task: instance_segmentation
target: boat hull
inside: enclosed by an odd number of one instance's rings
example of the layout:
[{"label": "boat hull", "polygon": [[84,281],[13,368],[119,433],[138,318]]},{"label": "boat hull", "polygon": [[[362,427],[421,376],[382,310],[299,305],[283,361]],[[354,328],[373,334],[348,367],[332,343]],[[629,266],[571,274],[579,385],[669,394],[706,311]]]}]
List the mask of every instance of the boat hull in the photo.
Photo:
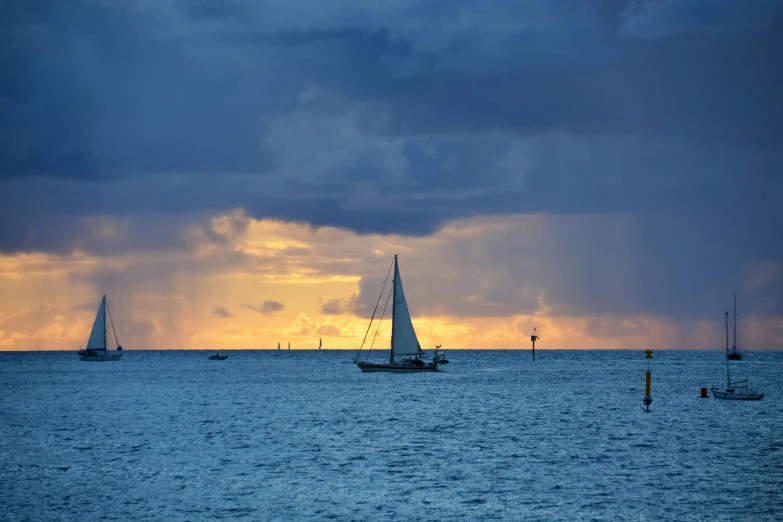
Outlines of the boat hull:
[{"label": "boat hull", "polygon": [[440,372],[440,370],[437,365],[427,364],[422,366],[404,365],[382,364],[363,362],[357,362],[354,363],[360,368],[362,372],[378,372],[401,373]]},{"label": "boat hull", "polygon": [[764,393],[742,392],[732,392],[722,391],[716,388],[712,388],[712,394],[715,399],[730,400],[742,400],[746,401],[755,400],[760,400],[764,397]]},{"label": "boat hull", "polygon": [[122,353],[120,350],[115,352],[104,352],[102,353],[98,352],[90,354],[82,353],[78,353],[79,357],[82,361],[103,362],[117,361],[121,359]]}]

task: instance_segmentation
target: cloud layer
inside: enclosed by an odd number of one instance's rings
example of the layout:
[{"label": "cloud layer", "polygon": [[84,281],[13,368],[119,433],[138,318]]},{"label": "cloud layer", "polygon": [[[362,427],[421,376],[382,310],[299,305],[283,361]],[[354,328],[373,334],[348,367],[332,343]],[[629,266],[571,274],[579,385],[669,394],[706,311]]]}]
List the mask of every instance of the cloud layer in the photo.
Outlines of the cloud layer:
[{"label": "cloud layer", "polygon": [[[453,221],[426,238],[397,235],[363,235],[345,230],[255,219],[238,212],[210,219],[186,232],[186,249],[100,257],[82,253],[59,256],[41,254],[0,257],[0,282],[7,291],[0,298],[0,344],[6,348],[67,347],[88,332],[101,294],[109,295],[124,347],[159,348],[270,347],[290,339],[296,348],[317,346],[318,337],[340,338],[331,347],[356,347],[363,337],[394,253],[398,253],[407,299],[423,344],[453,347],[520,347],[535,326],[549,347],[654,347],[715,348],[720,346],[722,313],[731,305],[733,292],[740,294],[741,338],[744,346],[755,349],[782,348],[779,335],[783,322],[779,296],[783,285],[783,263],[736,263],[736,270],[724,275],[710,267],[714,254],[692,239],[692,233],[671,228],[654,229],[672,254],[684,259],[675,272],[649,264],[647,252],[660,246],[639,244],[632,239],[649,224],[628,216],[575,216],[521,215]],[[600,261],[590,260],[596,246],[605,254]],[[247,305],[259,296],[269,296],[261,305]]]},{"label": "cloud layer", "polygon": [[770,193],[779,193],[783,115],[777,94],[783,89],[781,2],[670,0],[662,2],[498,2],[482,7],[471,2],[427,0],[367,5],[359,1],[261,3],[236,0],[109,2],[83,0],[63,3],[11,3],[6,8],[0,99],[3,104],[0,149],[4,221],[14,218],[19,224],[0,233],[0,249],[60,249],[84,217],[211,214],[242,206],[253,217],[274,217],[372,232],[429,233],[446,220],[477,215],[528,212],[714,212],[729,201],[746,224],[781,218]]},{"label": "cloud layer", "polygon": [[[248,0],[76,0],[69,2],[5,2],[0,23],[0,248],[4,261],[34,279],[57,273],[79,290],[77,306],[94,298],[93,291],[143,295],[148,311],[128,310],[140,340],[177,346],[229,338],[250,345],[273,333],[247,334],[246,319],[286,321],[292,333],[325,331],[352,339],[354,327],[344,318],[369,315],[382,277],[370,245],[387,255],[399,247],[413,286],[427,289],[419,296],[422,314],[485,321],[500,317],[580,318],[579,335],[604,323],[585,318],[622,315],[643,330],[658,320],[699,322],[720,312],[736,291],[749,312],[764,321],[781,316],[783,245],[778,238],[783,219],[783,103],[783,4],[779,1],[688,0],[475,2],[448,0],[255,2]],[[241,299],[193,282],[204,273],[216,278],[255,277],[266,283],[293,277],[328,286],[305,308],[266,288]],[[195,312],[213,320],[221,335],[185,329],[176,322]],[[24,302],[21,291],[40,292],[9,276],[0,281],[2,292]],[[0,312],[17,318],[43,304],[25,302]],[[317,246],[324,260],[312,260],[313,242],[325,237],[336,243]],[[54,307],[62,318],[77,313]]]}]

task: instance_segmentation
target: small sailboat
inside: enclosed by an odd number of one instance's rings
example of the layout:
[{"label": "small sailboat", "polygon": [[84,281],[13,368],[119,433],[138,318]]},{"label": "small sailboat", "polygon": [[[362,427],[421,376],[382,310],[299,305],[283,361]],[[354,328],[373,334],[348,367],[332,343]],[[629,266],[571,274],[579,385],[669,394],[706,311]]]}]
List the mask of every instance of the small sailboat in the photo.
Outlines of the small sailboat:
[{"label": "small sailboat", "polygon": [[319,338],[319,345],[318,349],[321,350],[322,348],[322,340],[323,339]]},{"label": "small sailboat", "polygon": [[[732,400],[759,400],[763,398],[765,394],[754,391],[750,386],[747,379],[741,380],[732,380],[730,374],[730,365],[729,358],[726,356],[726,384],[724,389],[713,387],[711,391],[715,399]],[[728,312],[726,312],[725,317],[726,343],[726,349],[728,353]]]},{"label": "small sailboat", "polygon": [[737,297],[735,293],[734,298],[734,303],[733,342],[733,346],[730,352],[727,346],[727,358],[730,360],[741,360],[742,356],[741,352],[737,347],[737,341],[736,343],[737,335]]},{"label": "small sailboat", "polygon": [[291,347],[290,342],[289,340],[287,349],[290,351]]},{"label": "small sailboat", "polygon": [[279,341],[277,345],[277,350],[279,351],[281,349]]},{"label": "small sailboat", "polygon": [[[84,361],[116,361],[120,359],[122,355],[122,348],[119,344],[108,306],[106,296],[104,295],[99,306],[87,344],[86,348],[77,352],[77,355]],[[107,349],[107,338],[106,317],[108,313],[117,349],[109,351]]]},{"label": "small sailboat", "polygon": [[221,356],[219,353],[219,352],[214,355],[209,356],[208,359],[211,360],[224,360],[228,358],[230,356],[226,355]]},{"label": "small sailboat", "polygon": [[389,363],[374,363],[358,360],[376,313],[388,279],[388,273],[364,340],[354,360],[355,364],[364,372],[393,372],[397,373],[436,372],[440,371],[439,366],[440,357],[436,355],[431,362],[425,362],[422,358],[423,354],[412,323],[401,281],[397,257],[395,253],[393,261],[394,272],[391,291],[381,316],[382,321],[390,296],[392,300],[392,327]]}]

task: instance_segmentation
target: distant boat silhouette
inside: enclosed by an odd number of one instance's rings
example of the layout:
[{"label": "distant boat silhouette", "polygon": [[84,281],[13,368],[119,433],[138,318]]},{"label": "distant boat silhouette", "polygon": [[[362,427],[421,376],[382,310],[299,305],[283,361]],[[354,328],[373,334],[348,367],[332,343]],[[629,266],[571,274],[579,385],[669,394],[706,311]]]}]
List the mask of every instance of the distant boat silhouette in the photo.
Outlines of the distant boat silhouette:
[{"label": "distant boat silhouette", "polygon": [[[119,345],[116,333],[108,307],[106,296],[104,295],[99,306],[87,344],[86,349],[76,352],[82,361],[95,361],[99,362],[108,361],[116,361],[120,359],[122,355],[122,346]],[[117,350],[107,351],[107,339],[106,316],[108,312],[110,322],[117,347]]]},{"label": "distant boat silhouette", "polygon": [[277,350],[279,351],[281,349],[279,341],[277,345]]},{"label": "distant boat silhouette", "polygon": [[319,337],[319,345],[318,349],[321,350],[322,348],[322,341]]},{"label": "distant boat silhouette", "polygon": [[291,349],[290,342],[289,340],[288,345],[288,350],[290,350]]},{"label": "distant boat silhouette", "polygon": [[215,353],[217,354],[208,357],[209,360],[224,360],[228,358],[230,356],[226,355],[222,356],[218,353]]}]

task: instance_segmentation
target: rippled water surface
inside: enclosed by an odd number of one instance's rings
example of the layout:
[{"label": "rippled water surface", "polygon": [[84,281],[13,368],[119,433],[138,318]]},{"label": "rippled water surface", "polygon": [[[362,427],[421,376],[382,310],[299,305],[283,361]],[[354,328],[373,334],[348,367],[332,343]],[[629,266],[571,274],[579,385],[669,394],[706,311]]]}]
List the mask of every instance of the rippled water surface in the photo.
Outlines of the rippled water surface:
[{"label": "rippled water surface", "polygon": [[206,351],[127,351],[118,363],[81,363],[73,353],[0,353],[0,520],[561,520],[783,520],[783,353],[749,353],[736,367],[767,395],[761,402],[728,402],[698,398],[700,387],[720,382],[724,371],[719,352],[658,351],[653,362],[653,405],[650,414],[642,410],[645,362],[640,351],[539,351],[533,364],[527,351],[449,351],[450,363],[441,374],[362,374],[351,362],[353,352],[325,351],[233,351],[227,361],[208,361]]}]

